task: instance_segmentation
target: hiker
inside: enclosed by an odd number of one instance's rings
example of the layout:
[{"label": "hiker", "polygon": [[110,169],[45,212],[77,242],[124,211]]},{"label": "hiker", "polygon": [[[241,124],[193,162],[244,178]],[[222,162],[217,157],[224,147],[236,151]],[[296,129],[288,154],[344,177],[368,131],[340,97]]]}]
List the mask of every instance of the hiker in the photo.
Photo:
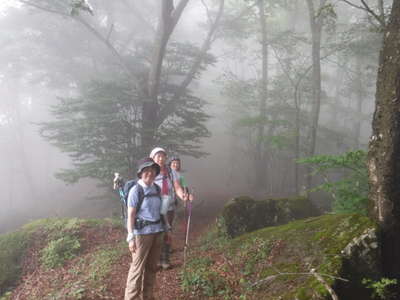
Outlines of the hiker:
[{"label": "hiker", "polygon": [[[184,257],[184,263],[183,261],[184,266],[185,266],[187,258],[187,254],[189,237],[189,233],[191,214],[191,202],[189,201],[190,202],[185,202],[184,212],[185,216],[185,234]],[[176,172],[179,179],[180,184],[184,190],[188,193],[189,193],[188,187],[184,178],[181,172],[181,166],[182,168],[181,160],[178,156],[174,156],[172,157],[171,157],[168,164],[170,168]],[[177,209],[178,200],[175,196],[174,204]],[[172,216],[172,223],[174,218],[174,217],[174,213]]]},{"label": "hiker", "polygon": [[127,198],[124,193],[123,190],[125,183],[125,181],[122,176],[118,173],[114,173],[113,188],[116,192],[117,190],[120,198],[121,206],[121,217],[123,221],[125,227],[126,227],[127,217],[127,204],[126,200]]},{"label": "hiker", "polygon": [[125,300],[154,299],[153,293],[156,277],[156,273],[161,252],[161,237],[164,227],[160,219],[161,203],[160,188],[154,182],[155,177],[160,173],[160,167],[150,158],[145,158],[139,162],[137,173],[138,181],[130,190],[128,196],[128,214],[127,229],[128,231],[127,240],[132,257],[132,262],[129,269],[125,291]]},{"label": "hiker", "polygon": [[[186,183],[185,179],[181,172],[181,159],[177,156],[172,156],[169,160],[168,165],[170,168],[176,172],[178,180],[182,188],[188,193],[188,187]],[[174,209],[170,214],[171,222],[172,224],[175,216],[175,211],[177,207],[178,203],[178,199],[175,195],[175,199],[173,201],[174,206],[175,205]]]},{"label": "hiker", "polygon": [[179,179],[178,179],[180,184],[183,189],[187,188],[187,185],[185,179],[182,174],[181,171],[181,160],[178,156],[174,156],[170,158],[169,163],[168,162],[169,167],[177,173]]},{"label": "hiker", "polygon": [[[193,195],[187,194],[179,182],[178,174],[167,165],[167,155],[165,150],[160,147],[156,147],[151,152],[149,156],[160,166],[160,174],[156,176],[155,183],[161,188],[162,208],[162,214],[166,213],[167,215],[168,223],[167,228],[171,229],[176,205],[174,203],[175,197],[178,196],[184,202],[188,200],[193,201]],[[170,266],[170,262],[169,257],[171,245],[171,237],[169,233],[165,233],[163,237],[160,264],[163,269],[168,269]]]}]

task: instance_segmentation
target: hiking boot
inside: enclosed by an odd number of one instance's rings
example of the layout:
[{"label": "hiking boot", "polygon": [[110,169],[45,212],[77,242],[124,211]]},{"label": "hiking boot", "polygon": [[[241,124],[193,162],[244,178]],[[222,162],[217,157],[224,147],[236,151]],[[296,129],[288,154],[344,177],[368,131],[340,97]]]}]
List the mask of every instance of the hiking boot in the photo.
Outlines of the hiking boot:
[{"label": "hiking boot", "polygon": [[166,244],[165,243],[162,247],[161,256],[160,264],[162,268],[162,269],[166,270],[166,269],[170,268],[170,261],[169,259],[170,255],[170,245]]},{"label": "hiking boot", "polygon": [[170,268],[172,266],[167,262],[163,261],[162,263],[161,261],[161,268],[164,270],[166,270]]}]

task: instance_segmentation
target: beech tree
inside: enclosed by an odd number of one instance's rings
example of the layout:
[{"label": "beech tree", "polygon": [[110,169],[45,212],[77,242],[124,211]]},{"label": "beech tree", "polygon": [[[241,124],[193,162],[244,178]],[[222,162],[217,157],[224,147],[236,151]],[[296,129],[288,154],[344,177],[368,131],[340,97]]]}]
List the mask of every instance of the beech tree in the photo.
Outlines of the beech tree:
[{"label": "beech tree", "polygon": [[[111,163],[111,158],[121,158],[127,168],[117,168],[124,173],[130,173],[135,167],[135,160],[148,153],[150,148],[161,142],[170,151],[190,156],[199,157],[207,154],[200,149],[201,139],[210,134],[204,124],[208,117],[203,111],[205,101],[191,94],[190,85],[208,65],[215,63],[214,57],[208,53],[215,38],[218,26],[224,7],[224,0],[217,1],[217,10],[207,8],[208,13],[207,32],[202,44],[198,47],[186,42],[180,43],[173,38],[173,33],[189,1],[185,0],[176,1],[170,0],[152,2],[155,8],[159,9],[157,18],[152,19],[140,14],[148,4],[135,1],[116,1],[111,3],[99,0],[95,1],[41,0],[20,0],[28,7],[42,12],[72,20],[92,37],[94,42],[103,46],[103,51],[108,55],[107,64],[97,62],[95,57],[87,57],[84,61],[94,61],[96,66],[102,68],[102,75],[94,74],[89,79],[73,82],[77,92],[82,94],[77,97],[61,97],[61,101],[53,110],[56,121],[42,123],[41,132],[44,137],[70,155],[74,164],[72,169],[62,170],[58,175],[65,181],[74,182],[83,177],[90,177],[107,180],[107,173],[113,172],[118,163]],[[97,106],[95,110],[101,110],[101,103],[105,104],[101,113],[115,113],[115,117],[130,111],[129,124],[113,124],[120,128],[131,128],[131,133],[126,135],[125,147],[116,146],[111,156],[112,144],[104,144],[111,123],[107,123],[108,117],[99,118],[88,111],[87,105]],[[105,93],[110,99],[104,99],[98,95],[98,106],[94,101],[95,90],[104,91],[108,86],[115,94]],[[76,126],[67,126],[76,116],[84,116],[93,120],[80,119]],[[124,18],[124,14],[134,15],[133,22]],[[85,134],[79,135],[72,131],[85,129]],[[140,30],[144,25],[146,29],[147,36]],[[131,98],[130,104],[126,102],[126,94]],[[96,124],[105,131],[95,130]],[[89,144],[98,149],[87,148]],[[125,4],[127,11],[121,12]],[[127,39],[125,32],[131,32]],[[123,136],[118,143],[123,144]]]},{"label": "beech tree", "polygon": [[372,126],[373,130],[369,145],[369,153],[368,164],[370,183],[370,198],[373,204],[373,214],[380,226],[381,234],[382,263],[385,276],[400,279],[400,162],[400,0],[394,0],[389,22],[385,29],[383,48],[380,55],[380,64],[377,81],[376,106]]}]

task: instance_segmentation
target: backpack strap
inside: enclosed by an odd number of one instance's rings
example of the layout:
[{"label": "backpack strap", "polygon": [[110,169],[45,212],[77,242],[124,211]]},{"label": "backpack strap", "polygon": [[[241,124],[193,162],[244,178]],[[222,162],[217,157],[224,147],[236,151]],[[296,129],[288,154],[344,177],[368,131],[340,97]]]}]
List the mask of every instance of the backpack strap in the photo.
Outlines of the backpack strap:
[{"label": "backpack strap", "polygon": [[144,199],[145,198],[144,191],[143,187],[139,184],[137,184],[138,196],[138,202],[136,206],[136,212],[137,214],[140,209]]},{"label": "backpack strap", "polygon": [[157,192],[155,193],[150,194],[146,195],[144,194],[144,190],[142,186],[139,184],[137,184],[138,194],[138,196],[139,200],[136,207],[136,213],[139,211],[142,205],[143,201],[145,197],[154,196],[160,196],[161,192],[161,188],[156,184],[154,184],[155,187]]},{"label": "backpack strap", "polygon": [[173,198],[177,197],[176,196],[176,193],[174,184],[174,180],[172,176],[172,170],[170,166],[167,166],[167,175],[171,182],[173,194]]}]

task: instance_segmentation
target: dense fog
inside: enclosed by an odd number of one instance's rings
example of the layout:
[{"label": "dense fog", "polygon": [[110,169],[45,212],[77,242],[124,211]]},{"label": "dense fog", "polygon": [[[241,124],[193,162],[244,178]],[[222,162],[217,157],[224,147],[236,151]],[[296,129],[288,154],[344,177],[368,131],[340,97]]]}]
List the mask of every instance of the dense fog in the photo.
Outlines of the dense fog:
[{"label": "dense fog", "polygon": [[[172,154],[180,154],[186,178],[200,201],[227,201],[231,196],[244,194],[259,197],[284,197],[302,194],[325,178],[313,176],[310,187],[307,176],[311,171],[306,165],[296,163],[297,159],[319,154],[338,155],[353,150],[366,150],[371,129],[379,51],[382,37],[377,20],[365,10],[341,1],[314,1],[315,26],[312,36],[310,16],[310,1],[281,1],[191,0],[183,10],[166,44],[156,96],[159,116],[171,102],[172,108],[155,128],[151,143],[147,144],[141,128],[146,125],[141,109],[148,80],[154,61],[161,7],[160,1],[114,0],[24,0],[1,0],[0,5],[0,177],[0,233],[10,230],[32,219],[58,216],[111,217],[119,214],[118,196],[112,189],[113,172],[121,172],[125,177],[134,176],[136,160],[149,153],[153,146],[163,146]],[[332,199],[327,193],[311,194],[315,202],[325,210],[329,208]],[[366,1],[384,19],[390,5],[379,6],[380,1]],[[319,90],[317,84],[316,61],[320,61]],[[320,30],[320,41],[313,40]],[[200,56],[199,66],[193,66]]]}]

